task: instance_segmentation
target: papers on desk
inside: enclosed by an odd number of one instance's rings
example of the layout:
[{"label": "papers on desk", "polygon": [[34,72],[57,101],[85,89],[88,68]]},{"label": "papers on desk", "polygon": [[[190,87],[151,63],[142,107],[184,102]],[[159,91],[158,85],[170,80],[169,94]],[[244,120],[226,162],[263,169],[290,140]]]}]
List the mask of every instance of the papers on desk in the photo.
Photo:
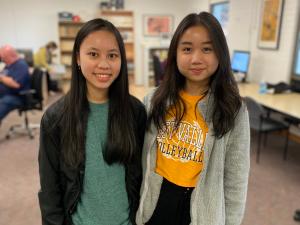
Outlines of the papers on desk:
[{"label": "papers on desk", "polygon": [[52,64],[50,65],[51,71],[50,69],[51,73],[51,78],[56,79],[54,80],[58,80],[62,78],[66,73],[66,69],[65,65],[59,64]]},{"label": "papers on desk", "polygon": [[65,74],[66,72],[66,70],[65,65],[59,64],[51,64],[51,66],[50,66],[52,71],[57,74]]},{"label": "papers on desk", "polygon": [[236,81],[237,82],[243,82],[244,81],[246,76],[245,73],[238,72],[234,72],[233,74]]}]

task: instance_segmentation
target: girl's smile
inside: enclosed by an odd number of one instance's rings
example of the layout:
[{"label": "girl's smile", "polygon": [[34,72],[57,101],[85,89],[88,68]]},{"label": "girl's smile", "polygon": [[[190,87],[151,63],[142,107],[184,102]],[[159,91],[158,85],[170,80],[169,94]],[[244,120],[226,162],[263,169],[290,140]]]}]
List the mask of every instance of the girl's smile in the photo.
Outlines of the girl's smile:
[{"label": "girl's smile", "polygon": [[100,73],[93,73],[93,75],[95,75],[99,82],[108,82],[112,75],[113,74],[108,73],[110,74]]},{"label": "girl's smile", "polygon": [[204,69],[200,68],[191,68],[190,70],[192,74],[197,75],[201,75],[201,73],[206,69],[202,68]]}]

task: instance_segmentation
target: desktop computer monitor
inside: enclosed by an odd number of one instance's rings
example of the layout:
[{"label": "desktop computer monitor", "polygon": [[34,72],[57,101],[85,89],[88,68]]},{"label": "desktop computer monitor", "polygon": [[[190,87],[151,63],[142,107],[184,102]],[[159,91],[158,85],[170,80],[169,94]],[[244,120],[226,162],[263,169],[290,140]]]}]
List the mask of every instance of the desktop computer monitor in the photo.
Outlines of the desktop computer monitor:
[{"label": "desktop computer monitor", "polygon": [[231,64],[231,68],[234,73],[239,73],[244,74],[244,77],[242,81],[245,81],[247,73],[248,73],[248,69],[250,60],[250,52],[248,51],[244,51],[234,50],[232,57]]},{"label": "desktop computer monitor", "polygon": [[245,82],[246,80],[247,75],[249,66],[250,58],[250,52],[248,51],[244,51],[234,50],[233,53],[231,60],[231,68],[234,74],[237,81],[240,82]]}]

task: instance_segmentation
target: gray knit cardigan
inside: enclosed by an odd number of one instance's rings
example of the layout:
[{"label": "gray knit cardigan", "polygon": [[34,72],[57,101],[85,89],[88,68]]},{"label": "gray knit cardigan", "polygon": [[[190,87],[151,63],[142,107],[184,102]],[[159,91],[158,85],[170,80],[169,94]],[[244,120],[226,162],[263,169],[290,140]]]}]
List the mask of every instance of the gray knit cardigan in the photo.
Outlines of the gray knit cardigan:
[{"label": "gray knit cardigan", "polygon": [[[204,99],[198,103],[198,107],[204,118],[209,128],[204,147],[204,167],[199,177],[197,185],[192,193],[190,213],[191,217],[191,225],[241,225],[245,207],[250,163],[250,133],[248,112],[244,103],[241,108],[235,119],[235,124],[233,128],[221,138],[216,138],[213,134],[212,114],[214,98],[210,91]],[[152,123],[149,129],[146,133],[144,141],[142,162],[143,166],[143,178],[140,203],[136,218],[137,225],[143,225],[151,218],[158,200],[163,178],[155,172],[156,160],[156,152],[157,146],[156,142],[157,130]],[[154,91],[153,91],[144,98],[144,102],[148,114],[150,109],[150,101]]]}]

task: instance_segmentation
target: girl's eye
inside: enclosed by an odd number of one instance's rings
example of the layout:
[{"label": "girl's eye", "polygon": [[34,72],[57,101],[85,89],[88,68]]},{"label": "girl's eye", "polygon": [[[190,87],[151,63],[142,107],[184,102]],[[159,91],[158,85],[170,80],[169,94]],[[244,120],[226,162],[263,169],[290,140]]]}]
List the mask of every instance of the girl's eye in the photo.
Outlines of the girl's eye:
[{"label": "girl's eye", "polygon": [[114,59],[118,57],[119,57],[119,55],[115,53],[110,53],[108,56],[109,59]]},{"label": "girl's eye", "polygon": [[192,48],[188,47],[184,47],[186,48],[183,48],[183,52],[188,53],[192,51]]},{"label": "girl's eye", "polygon": [[209,53],[213,51],[214,50],[210,47],[205,47],[201,50],[205,53]]},{"label": "girl's eye", "polygon": [[98,53],[94,52],[90,52],[87,54],[93,57],[97,57],[98,55]]}]

